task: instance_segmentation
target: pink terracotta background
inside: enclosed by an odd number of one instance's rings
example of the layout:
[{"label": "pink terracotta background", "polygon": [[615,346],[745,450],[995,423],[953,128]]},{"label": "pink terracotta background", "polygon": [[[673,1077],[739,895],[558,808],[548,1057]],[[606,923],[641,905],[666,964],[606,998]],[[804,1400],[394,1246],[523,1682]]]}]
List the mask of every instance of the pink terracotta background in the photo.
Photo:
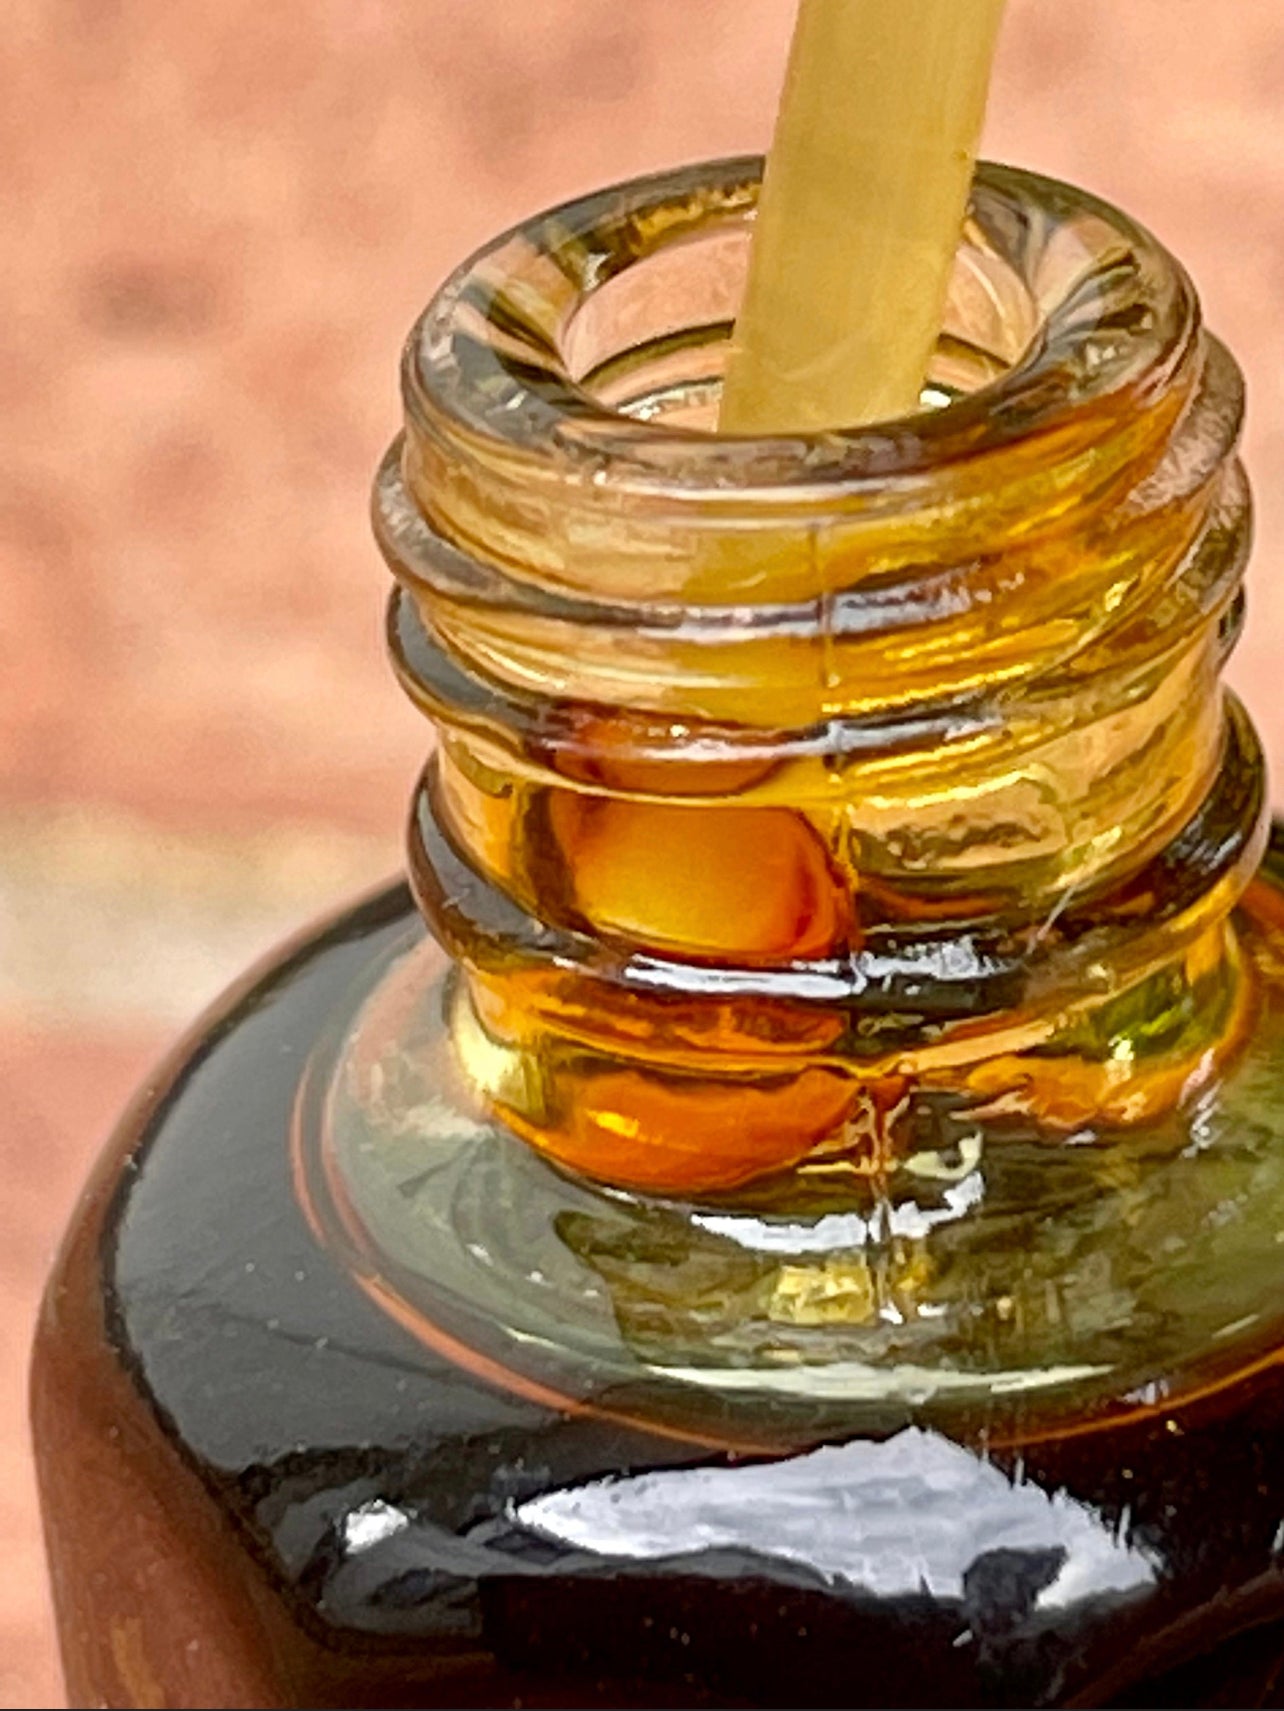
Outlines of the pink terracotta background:
[{"label": "pink terracotta background", "polygon": [[[56,1705],[60,1691],[48,1622],[21,1391],[31,1315],[54,1242],[96,1145],[147,1064],[238,966],[293,924],[395,868],[402,810],[426,734],[394,690],[380,654],[384,577],[365,530],[367,480],[396,423],[399,340],[438,278],[469,246],[528,211],[606,180],[691,157],[760,148],[767,138],[793,10],[791,0],[461,0],[9,0],[0,12],[0,417],[5,429],[0,471],[0,1169],[0,1704]],[[1254,389],[1248,452],[1262,504],[1252,629],[1234,670],[1284,779],[1284,86],[1284,9],[1277,0],[1012,0],[987,150],[1082,182],[1131,208],[1185,258],[1202,286],[1210,318],[1244,358]]]}]

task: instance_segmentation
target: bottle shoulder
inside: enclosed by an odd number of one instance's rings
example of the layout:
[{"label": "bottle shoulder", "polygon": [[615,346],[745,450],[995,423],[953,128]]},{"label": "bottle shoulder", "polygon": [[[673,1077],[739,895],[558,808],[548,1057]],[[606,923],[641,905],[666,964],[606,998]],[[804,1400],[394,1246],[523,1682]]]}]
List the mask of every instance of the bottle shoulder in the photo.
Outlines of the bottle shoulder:
[{"label": "bottle shoulder", "polygon": [[[748,1459],[643,1418],[604,1382],[567,1403],[504,1379],[447,1342],[427,1343],[317,1230],[299,1179],[298,1131],[315,1115],[317,1047],[402,960],[432,953],[406,891],[398,886],[353,909],[272,961],[216,1011],[120,1128],[51,1285],[46,1336],[91,1335],[158,1435],[199,1483],[302,1634],[397,1660],[453,1657],[518,1698],[532,1683],[597,1682],[601,1703],[642,1703],[640,1682],[698,1683],[702,1702],[790,1703],[800,1678],[815,1683],[816,1702],[850,1703],[852,1652],[885,1654],[888,1633],[912,1640],[920,1703],[1049,1703],[1126,1668],[1119,1658],[1144,1640],[1162,1668],[1177,1649],[1284,1616],[1284,1590],[1276,1571],[1284,1492],[1274,1453],[1284,1408],[1273,1374],[1264,1371],[1234,1397],[1164,1413],[1152,1409],[1110,1431],[995,1448],[911,1422],[883,1435],[825,1435],[784,1455]],[[905,1686],[904,1652],[870,1673],[864,1703],[890,1703]]]}]

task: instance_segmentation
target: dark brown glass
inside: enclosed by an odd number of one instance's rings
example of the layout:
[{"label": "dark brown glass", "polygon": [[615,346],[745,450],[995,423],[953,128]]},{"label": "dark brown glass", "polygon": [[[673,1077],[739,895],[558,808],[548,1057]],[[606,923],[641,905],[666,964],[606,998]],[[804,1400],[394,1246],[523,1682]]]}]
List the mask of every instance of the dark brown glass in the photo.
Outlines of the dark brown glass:
[{"label": "dark brown glass", "polygon": [[[1064,1492],[1106,1527],[1145,1545],[1160,1572],[1143,1595],[1084,1595],[1051,1617],[1035,1607],[1056,1566],[1056,1548],[992,1553],[969,1569],[962,1600],[857,1593],[804,1568],[736,1549],[644,1564],[554,1548],[510,1519],[525,1497],[626,1471],[737,1466],[735,1457],[621,1422],[619,1399],[602,1395],[573,1413],[510,1392],[426,1346],[373,1304],[309,1229],[292,1181],[289,1132],[298,1115],[300,1069],[323,1029],[424,929],[400,886],[342,918],[238,990],[145,1091],[99,1164],[49,1286],[36,1352],[33,1424],[70,1702],[104,1706],[1276,1705],[1283,1659],[1284,1386],[1275,1360],[1181,1404],[1077,1419],[991,1449],[1014,1491]],[[401,1530],[361,1549],[369,1516],[409,1515]],[[1263,873],[1284,899],[1284,836]]]}]

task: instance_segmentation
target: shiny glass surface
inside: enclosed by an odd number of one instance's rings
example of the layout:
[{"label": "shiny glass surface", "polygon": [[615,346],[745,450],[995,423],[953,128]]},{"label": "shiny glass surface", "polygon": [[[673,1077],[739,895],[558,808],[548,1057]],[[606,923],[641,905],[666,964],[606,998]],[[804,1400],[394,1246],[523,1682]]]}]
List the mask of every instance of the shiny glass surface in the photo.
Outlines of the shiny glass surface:
[{"label": "shiny glass surface", "polygon": [[1277,1453],[1284,1408],[1275,1362],[1263,1359],[1198,1395],[1152,1391],[1123,1412],[1092,1408],[1051,1427],[1037,1405],[1005,1441],[968,1438],[924,1419],[745,1456],[658,1415],[647,1420],[609,1373],[578,1398],[558,1398],[501,1371],[475,1345],[431,1337],[311,1228],[293,1176],[299,1132],[318,1098],[308,1067],[323,1040],[422,947],[422,928],[400,887],[339,921],[237,991],[157,1079],[108,1150],[50,1286],[37,1357],[36,1439],[73,1704],[324,1705],[958,1705],[1268,1703],[1284,1649],[1284,1473]]},{"label": "shiny glass surface", "polygon": [[1019,1132],[1051,1138],[1161,1127],[1242,1048],[1253,1001],[1229,919],[1258,862],[1267,830],[1260,746],[1219,676],[1240,629],[1250,501],[1237,453],[1244,392],[1234,361],[1203,329],[1190,281],[1148,234],[1089,195],[993,166],[979,175],[938,360],[920,415],[874,428],[767,441],[709,435],[728,323],[746,258],[754,166],[722,163],[624,186],[532,222],[467,263],[433,303],[406,349],[407,424],[376,484],[376,532],[398,581],[389,633],[402,684],[441,730],[411,824],[411,881],[435,933],[466,974],[454,1028],[470,1077],[496,1116],[563,1167],[617,1187],[678,1198],[738,1189],[786,1171],[896,1177],[912,1131]]},{"label": "shiny glass surface", "polygon": [[522,1381],[575,1400],[610,1393],[623,1412],[734,1447],[788,1448],[827,1432],[843,1435],[930,1420],[974,1440],[1095,1414],[1100,1417],[1216,1384],[1280,1346],[1284,1181],[1279,1125],[1284,1036],[1284,917],[1273,881],[1259,878],[1233,922],[1255,1001],[1252,1041],[1217,1085],[1143,1129],[1057,1141],[1011,1122],[996,1135],[945,1102],[920,1119],[893,1175],[835,1169],[763,1180],[753,1189],[676,1202],[568,1178],[495,1120],[463,1067],[495,1046],[475,1043],[464,985],[431,941],[408,947],[310,1065],[316,1095],[299,1127],[299,1184],[323,1239],[430,1341],[458,1340]]},{"label": "shiny glass surface", "polygon": [[531,222],[470,261],[434,302],[406,351],[407,428],[378,477],[375,528],[397,580],[389,631],[400,680],[441,732],[411,814],[410,877],[247,978],[178,1053],[121,1126],[75,1218],[47,1295],[35,1367],[36,1440],[63,1644],[74,1702],[99,1705],[1009,1705],[1271,1703],[1284,1665],[1284,1393],[1278,1379],[1284,1240],[1284,842],[1269,839],[1260,748],[1219,675],[1240,628],[1250,500],[1237,456],[1243,385],[1176,263],[1136,225],[1083,193],[1002,168],[982,169],[922,413],[857,433],[730,441],[707,433],[741,278],[758,168],[733,161],[617,188]]}]

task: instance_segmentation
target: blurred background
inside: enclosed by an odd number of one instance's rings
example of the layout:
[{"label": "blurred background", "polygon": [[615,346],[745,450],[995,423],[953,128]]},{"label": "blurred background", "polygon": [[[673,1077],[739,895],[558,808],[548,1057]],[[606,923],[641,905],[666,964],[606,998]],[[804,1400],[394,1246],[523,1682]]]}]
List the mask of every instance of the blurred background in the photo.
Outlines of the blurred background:
[{"label": "blurred background", "polygon": [[[0,234],[0,639],[0,1085],[7,1114],[0,1137],[0,1704],[59,1703],[22,1396],[31,1316],[57,1234],[100,1139],[150,1063],[232,974],[290,928],[396,869],[403,811],[428,735],[394,689],[380,650],[385,578],[366,531],[367,482],[398,422],[397,359],[403,334],[443,273],[484,237],[544,204],[648,168],[766,145],[783,65],[794,0],[300,0],[278,7],[251,0],[10,0],[0,11],[0,179],[8,209]],[[1129,208],[1186,259],[1212,320],[1246,363],[1253,393],[1248,450],[1262,511],[1251,631],[1234,670],[1284,780],[1284,585],[1274,573],[1284,544],[1284,12],[1278,1],[1012,0],[986,152],[1077,180]]]}]

